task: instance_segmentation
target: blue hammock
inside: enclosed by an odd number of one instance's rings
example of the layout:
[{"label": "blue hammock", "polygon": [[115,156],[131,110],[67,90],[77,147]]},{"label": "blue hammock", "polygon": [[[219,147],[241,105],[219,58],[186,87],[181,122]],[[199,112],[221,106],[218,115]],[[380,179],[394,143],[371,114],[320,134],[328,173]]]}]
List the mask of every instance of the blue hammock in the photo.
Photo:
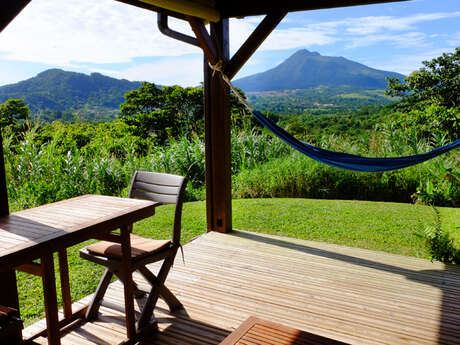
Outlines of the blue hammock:
[{"label": "blue hammock", "polygon": [[400,169],[426,161],[460,146],[460,138],[445,146],[437,148],[429,152],[421,154],[410,156],[390,158],[373,158],[365,157],[344,153],[331,151],[316,147],[297,139],[278,126],[258,111],[253,111],[254,117],[265,127],[278,137],[298,151],[320,162],[336,167],[349,170],[365,172],[377,172]]}]

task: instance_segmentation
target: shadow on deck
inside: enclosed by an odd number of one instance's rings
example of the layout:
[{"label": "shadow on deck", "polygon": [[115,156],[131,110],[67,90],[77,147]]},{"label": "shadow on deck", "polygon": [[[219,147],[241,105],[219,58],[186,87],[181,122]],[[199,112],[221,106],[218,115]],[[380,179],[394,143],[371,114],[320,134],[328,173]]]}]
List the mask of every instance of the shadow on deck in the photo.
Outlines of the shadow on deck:
[{"label": "shadow on deck", "polygon": [[[185,312],[171,315],[161,300],[155,311],[160,331],[139,344],[218,344],[247,318],[252,315],[338,340],[355,344],[460,344],[460,268],[420,259],[334,245],[239,231],[235,231],[230,234],[208,233],[185,246],[185,265],[179,255],[167,281],[168,286],[184,304]],[[123,289],[118,281],[110,285],[98,321],[81,325],[63,338],[62,344],[117,344],[125,338],[123,310]],[[42,321],[25,330],[25,335],[44,325]],[[140,276],[134,275],[140,287],[149,288]],[[88,297],[75,305],[87,304]]]}]

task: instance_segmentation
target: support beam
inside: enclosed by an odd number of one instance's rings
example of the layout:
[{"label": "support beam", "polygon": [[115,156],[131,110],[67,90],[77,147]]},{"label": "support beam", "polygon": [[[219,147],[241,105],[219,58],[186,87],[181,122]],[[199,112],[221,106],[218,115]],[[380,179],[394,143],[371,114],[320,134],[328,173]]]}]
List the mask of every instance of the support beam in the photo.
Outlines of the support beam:
[{"label": "support beam", "polygon": [[1,128],[0,131],[0,217],[8,215],[9,213],[8,198],[6,180],[6,176],[4,159],[3,148],[2,137]]},{"label": "support beam", "polygon": [[197,38],[199,45],[202,49],[206,59],[212,64],[215,65],[219,60],[218,53],[218,49],[215,44],[220,44],[212,39],[210,35],[209,35],[203,22],[197,19],[192,17],[187,18],[192,29]]},{"label": "support beam", "polygon": [[288,12],[280,12],[268,14],[244,43],[234,55],[226,66],[225,69],[225,73],[229,79],[232,79],[262,43],[285,16]]},{"label": "support beam", "polygon": [[[205,122],[206,164],[206,182],[207,226],[208,231],[229,232],[232,228],[231,189],[231,163],[230,140],[230,96],[228,87],[222,79],[220,73],[213,73],[208,64],[208,54],[205,54],[204,63],[204,88]],[[211,29],[210,39],[215,46],[215,52],[209,52],[216,57],[217,61],[222,60],[224,67],[229,58],[229,44],[228,21],[226,18],[218,23],[210,23]]]},{"label": "support beam", "polygon": [[[0,271],[0,305],[16,309],[19,313],[19,302],[17,286],[16,275],[15,271],[13,269],[9,269],[5,271]],[[9,214],[8,197],[6,183],[5,165],[4,162],[3,148],[1,128],[0,129],[0,217],[8,216]],[[22,333],[21,336],[22,339]]]},{"label": "support beam", "polygon": [[30,1],[31,0],[2,0],[0,3],[0,32],[15,18]]}]

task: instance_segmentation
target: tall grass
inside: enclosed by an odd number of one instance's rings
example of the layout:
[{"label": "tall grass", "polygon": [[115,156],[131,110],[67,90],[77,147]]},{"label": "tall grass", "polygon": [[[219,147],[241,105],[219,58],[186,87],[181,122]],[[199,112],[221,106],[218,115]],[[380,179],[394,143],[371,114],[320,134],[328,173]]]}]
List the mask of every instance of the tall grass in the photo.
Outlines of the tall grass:
[{"label": "tall grass", "polygon": [[[458,150],[421,164],[403,169],[380,173],[363,173],[342,170],[319,163],[292,150],[288,154],[268,161],[251,169],[244,169],[233,179],[234,197],[240,198],[281,197],[293,197],[339,199],[350,199],[405,202],[415,201],[433,205],[460,206],[460,155]],[[355,139],[334,135],[323,136],[317,139],[316,145],[322,148],[365,156],[384,157],[402,156],[418,154],[446,144],[445,138],[437,136],[428,140],[418,137],[416,133],[403,133],[392,128],[391,124],[383,125],[374,132],[365,134]]]},{"label": "tall grass", "polygon": [[[88,193],[115,195],[126,195],[130,179],[135,170],[161,171],[188,176],[190,182],[187,191],[187,200],[204,199],[205,156],[203,139],[198,137],[188,139],[184,137],[171,141],[168,146],[156,147],[148,145],[140,152],[130,138],[94,138],[84,145],[68,140],[63,144],[62,137],[58,133],[47,141],[40,140],[37,128],[33,126],[19,139],[7,133],[3,140],[10,204],[13,211]],[[398,201],[409,202],[413,195],[427,199],[432,198],[431,204],[448,205],[458,205],[460,197],[456,178],[459,174],[459,153],[454,152],[415,167],[384,173],[356,173],[325,166],[297,153],[278,139],[259,132],[232,133],[231,141],[232,151],[232,169],[235,197],[306,197]],[[386,127],[375,133],[359,137],[354,140],[336,135],[325,136],[317,139],[316,145],[333,150],[372,156],[389,156],[408,155],[426,151],[441,143],[432,141],[443,139],[424,140]]]},{"label": "tall grass", "polygon": [[[45,141],[41,140],[37,127],[33,127],[24,133],[20,140],[11,134],[6,134],[3,141],[10,204],[12,211],[31,207],[88,193],[112,195],[126,195],[130,179],[135,170],[146,170],[173,173],[187,176],[190,182],[187,191],[187,200],[198,200],[204,198],[205,165],[205,151],[203,138],[195,137],[188,139],[184,136],[176,140],[171,140],[168,146],[154,147],[147,147],[146,152],[140,154],[133,143],[127,142],[126,138],[118,140],[96,138],[84,146],[70,140],[63,140],[60,132]],[[261,135],[243,134],[232,134],[232,171],[235,175],[243,169],[250,169],[263,162],[286,154],[290,150],[281,143]]]}]

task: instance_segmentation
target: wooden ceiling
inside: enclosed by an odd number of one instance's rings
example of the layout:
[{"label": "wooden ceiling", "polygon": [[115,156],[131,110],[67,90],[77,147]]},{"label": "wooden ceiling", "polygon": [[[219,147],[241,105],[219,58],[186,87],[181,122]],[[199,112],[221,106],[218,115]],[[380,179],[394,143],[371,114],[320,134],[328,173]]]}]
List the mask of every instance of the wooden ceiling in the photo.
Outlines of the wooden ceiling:
[{"label": "wooden ceiling", "polygon": [[182,19],[186,16],[194,16],[209,21],[215,22],[222,18],[243,17],[257,15],[265,15],[271,13],[301,11],[353,6],[393,2],[405,1],[409,0],[284,0],[270,3],[265,0],[115,0],[128,4],[166,14]]},{"label": "wooden ceiling", "polygon": [[313,10],[331,8],[352,6],[402,1],[406,0],[283,0],[268,4],[266,0],[235,0],[227,1],[223,1],[217,1],[217,7],[221,14],[222,18],[241,17],[247,16],[268,14],[270,12],[276,12],[280,11],[287,12]]}]

